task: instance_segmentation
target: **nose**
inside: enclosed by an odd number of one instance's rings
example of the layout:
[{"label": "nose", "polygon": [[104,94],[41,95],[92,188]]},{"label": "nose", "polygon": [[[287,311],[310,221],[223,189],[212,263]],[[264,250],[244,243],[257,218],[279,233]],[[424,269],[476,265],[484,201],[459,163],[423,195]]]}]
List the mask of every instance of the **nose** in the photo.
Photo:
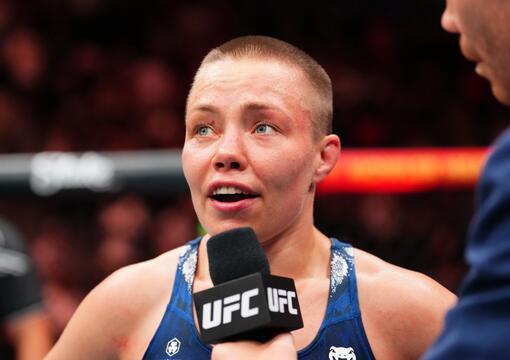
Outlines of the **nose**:
[{"label": "nose", "polygon": [[458,28],[457,20],[451,8],[451,4],[447,2],[447,4],[441,18],[441,24],[444,30],[451,33],[458,33],[460,32]]},{"label": "nose", "polygon": [[213,159],[213,165],[216,170],[245,170],[247,161],[246,160],[242,135],[234,132],[225,132],[221,137]]}]

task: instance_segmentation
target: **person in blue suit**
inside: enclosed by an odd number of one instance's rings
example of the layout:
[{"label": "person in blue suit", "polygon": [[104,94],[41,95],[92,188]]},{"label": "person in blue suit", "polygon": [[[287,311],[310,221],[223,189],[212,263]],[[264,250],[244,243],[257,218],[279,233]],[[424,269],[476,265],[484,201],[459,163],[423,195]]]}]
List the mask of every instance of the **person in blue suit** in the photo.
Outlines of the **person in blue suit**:
[{"label": "person in blue suit", "polygon": [[[492,359],[510,359],[509,331],[510,327],[510,129],[507,129],[496,141],[482,173],[477,191],[477,212],[470,227],[466,257],[471,269],[463,283],[457,305],[447,313],[444,328],[440,336],[423,358],[427,360],[446,359]],[[465,57],[476,62],[476,73],[490,81],[493,94],[503,104],[510,105],[510,2],[506,0],[447,0],[447,6],[442,17],[442,25],[445,30],[460,35],[460,48]]]}]

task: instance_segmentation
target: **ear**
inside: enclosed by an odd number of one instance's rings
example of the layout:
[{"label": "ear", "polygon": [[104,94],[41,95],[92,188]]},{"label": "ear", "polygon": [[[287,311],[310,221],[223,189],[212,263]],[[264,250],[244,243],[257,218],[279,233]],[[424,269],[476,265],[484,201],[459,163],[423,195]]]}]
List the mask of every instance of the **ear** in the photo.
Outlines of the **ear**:
[{"label": "ear", "polygon": [[341,148],[341,142],[339,137],[335,134],[331,134],[326,136],[322,139],[318,145],[320,147],[320,151],[316,168],[314,173],[313,180],[314,183],[317,183],[324,179],[332,170],[336,164],[340,154]]}]

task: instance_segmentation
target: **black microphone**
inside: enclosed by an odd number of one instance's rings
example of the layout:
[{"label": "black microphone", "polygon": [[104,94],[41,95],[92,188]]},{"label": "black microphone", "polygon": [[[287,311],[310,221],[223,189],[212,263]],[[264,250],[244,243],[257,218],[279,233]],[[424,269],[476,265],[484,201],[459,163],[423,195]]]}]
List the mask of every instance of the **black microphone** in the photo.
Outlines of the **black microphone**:
[{"label": "black microphone", "polygon": [[303,324],[297,294],[293,279],[270,275],[270,269],[268,261],[257,239],[253,229],[247,227],[230,230],[213,236],[208,240],[207,247],[210,275],[215,287],[193,294],[199,324],[201,341],[212,344],[222,342],[244,340],[267,341],[278,334],[302,328]]}]

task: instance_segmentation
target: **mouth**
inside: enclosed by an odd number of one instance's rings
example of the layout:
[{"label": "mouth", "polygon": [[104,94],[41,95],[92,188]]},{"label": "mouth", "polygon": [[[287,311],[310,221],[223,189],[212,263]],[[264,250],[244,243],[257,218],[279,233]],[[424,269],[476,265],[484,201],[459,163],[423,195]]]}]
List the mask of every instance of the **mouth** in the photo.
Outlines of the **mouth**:
[{"label": "mouth", "polygon": [[212,200],[212,204],[215,209],[223,213],[237,212],[250,207],[253,203],[254,199],[258,198],[260,195],[253,192],[246,188],[241,188],[237,186],[224,186],[220,185],[212,188],[207,197]]},{"label": "mouth", "polygon": [[481,58],[475,53],[473,51],[461,48],[461,51],[465,58],[470,61],[476,63],[477,63],[481,62]]},{"label": "mouth", "polygon": [[252,195],[240,194],[231,194],[233,195],[228,194],[222,195],[224,194],[220,195],[215,195],[211,196],[211,198],[217,201],[222,202],[229,203],[241,201],[243,200],[255,198],[257,196]]},{"label": "mouth", "polygon": [[477,63],[475,67],[475,70],[476,74],[482,77],[486,77],[486,76],[483,69],[485,69],[484,68],[483,64],[479,63]]},{"label": "mouth", "polygon": [[234,186],[218,186],[209,193],[208,197],[218,202],[223,203],[232,203],[239,202],[244,200],[253,199],[260,196],[246,189],[242,189]]},{"label": "mouth", "polygon": [[460,37],[460,47],[461,51],[465,58],[469,60],[470,61],[477,63],[481,62],[482,60],[478,53],[470,43],[464,37]]}]

